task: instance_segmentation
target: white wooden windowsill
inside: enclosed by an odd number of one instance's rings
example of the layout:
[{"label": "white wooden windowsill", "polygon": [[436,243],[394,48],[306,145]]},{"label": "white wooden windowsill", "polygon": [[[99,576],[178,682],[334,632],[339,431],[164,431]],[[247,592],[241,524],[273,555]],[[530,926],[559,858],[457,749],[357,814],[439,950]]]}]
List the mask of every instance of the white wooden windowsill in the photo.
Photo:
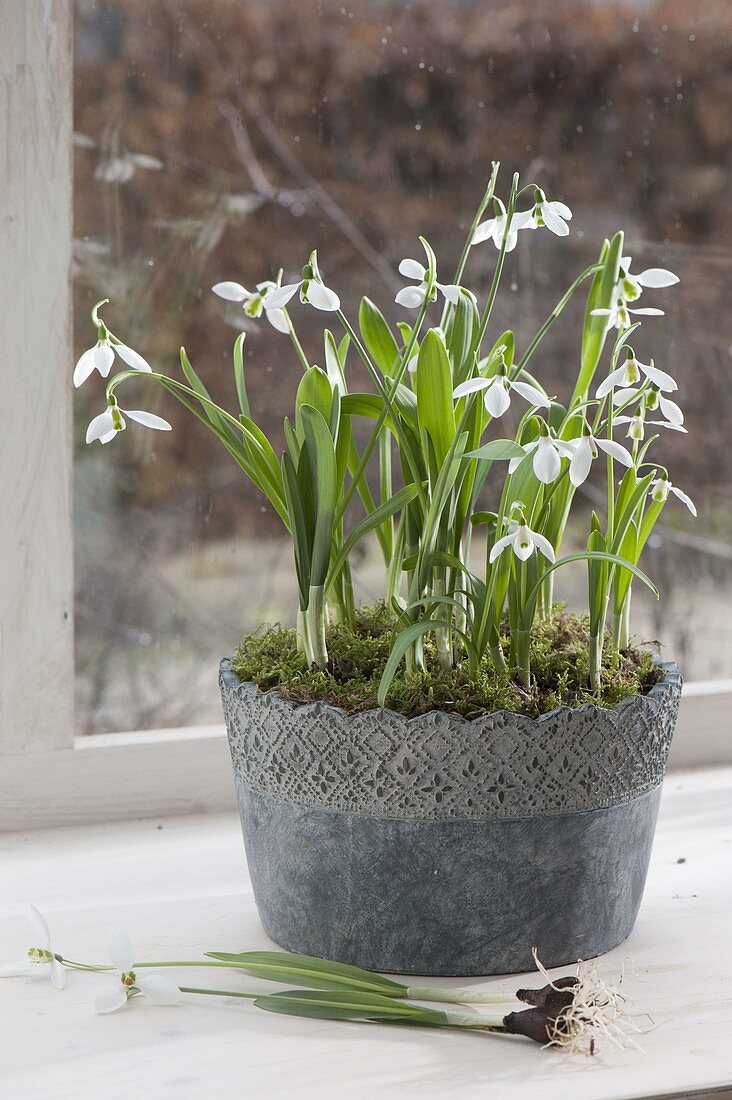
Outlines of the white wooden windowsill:
[{"label": "white wooden windowsill", "polygon": [[[0,831],[82,824],[112,820],[222,811],[234,807],[234,787],[223,725],[88,736],[76,739],[72,748],[0,756]],[[729,720],[732,715],[732,681],[686,684],[669,764],[672,769],[732,764],[732,739]]]},{"label": "white wooden windowsill", "polygon": [[[550,1100],[616,1100],[686,1094],[732,1083],[732,941],[728,931],[732,892],[732,769],[675,773],[667,778],[647,889],[636,927],[628,942],[599,960],[602,975],[612,979],[624,965],[644,1052],[625,1052],[586,1064],[519,1040],[352,1023],[330,1023],[269,1015],[243,1002],[186,997],[187,1003],[165,1009],[137,1001],[115,1016],[93,1016],[94,993],[109,977],[71,973],[64,993],[53,990],[45,976],[0,981],[0,1031],[4,1038],[0,1072],[0,1095],[11,1100],[116,1100],[132,1096],[194,1100],[235,1097],[368,1098],[524,1099],[531,1094]],[[130,934],[141,958],[199,957],[203,951],[270,948],[254,908],[237,817],[227,814],[11,834],[0,838],[0,942],[5,959],[17,958],[28,943],[24,901],[32,898],[50,922],[55,948],[73,957],[104,961],[108,928],[118,925]],[[186,970],[184,984],[256,989],[256,981],[241,976]],[[516,989],[524,980],[515,977],[466,981],[481,988]]]}]

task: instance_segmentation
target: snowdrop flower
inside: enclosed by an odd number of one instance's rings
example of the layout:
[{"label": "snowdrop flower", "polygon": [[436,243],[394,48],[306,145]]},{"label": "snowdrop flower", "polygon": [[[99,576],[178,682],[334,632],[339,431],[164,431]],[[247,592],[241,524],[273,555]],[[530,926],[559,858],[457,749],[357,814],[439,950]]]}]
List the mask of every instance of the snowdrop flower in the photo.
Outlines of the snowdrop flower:
[{"label": "snowdrop flower", "polygon": [[679,282],[679,278],[672,272],[666,269],[656,268],[649,268],[634,276],[630,271],[632,257],[622,257],[620,268],[620,277],[615,291],[627,302],[636,301],[641,295],[643,288],[662,288],[671,286]]},{"label": "snowdrop flower", "polygon": [[66,982],[65,970],[60,960],[52,951],[50,933],[47,923],[38,909],[29,902],[27,906],[34,933],[37,937],[37,946],[30,947],[27,952],[26,958],[14,963],[0,967],[0,977],[26,976],[37,972],[38,965],[49,965],[51,984],[58,989],[64,989]]},{"label": "snowdrop flower", "polygon": [[628,354],[622,366],[611,372],[598,388],[595,396],[600,399],[607,395],[611,390],[617,387],[627,388],[637,385],[644,376],[660,390],[671,392],[677,389],[677,383],[670,375],[654,366],[652,361],[647,365],[637,360],[629,349]]},{"label": "snowdrop flower", "polygon": [[649,489],[649,494],[654,502],[665,503],[668,498],[669,492],[673,493],[676,497],[684,503],[694,517],[697,518],[697,510],[693,502],[689,496],[675,486],[666,478],[658,478],[651,482]]},{"label": "snowdrop flower", "polygon": [[181,999],[181,991],[173,981],[161,975],[153,974],[138,976],[134,970],[135,960],[135,949],[125,933],[116,930],[111,933],[108,945],[108,953],[111,961],[118,971],[120,980],[109,988],[101,991],[97,996],[95,1003],[95,1011],[99,1014],[112,1013],[125,1006],[129,999],[137,995],[143,995],[156,1005],[163,1006],[176,1004]]},{"label": "snowdrop flower", "polygon": [[[532,466],[537,479],[545,484],[551,483],[559,476],[561,468],[561,459],[565,457],[571,460],[574,455],[574,447],[569,443],[547,434],[523,446],[526,455],[533,453]],[[510,459],[508,470],[509,474],[513,473],[524,459],[520,457]]]},{"label": "snowdrop flower", "polygon": [[440,290],[448,301],[454,305],[458,304],[460,293],[460,286],[452,284],[442,284],[435,280],[430,288],[429,270],[417,260],[406,258],[399,263],[399,272],[407,278],[417,280],[419,285],[406,287],[399,291],[395,299],[396,303],[411,309],[419,308],[424,302],[429,292],[434,297],[434,289]]},{"label": "snowdrop flower", "polygon": [[[471,245],[475,245],[491,239],[497,249],[501,249],[505,230],[507,218],[506,208],[500,199],[494,198],[494,206],[498,212],[494,217],[479,224],[476,229],[471,241]],[[518,231],[523,228],[528,228],[525,215],[513,215],[506,239],[505,251],[510,252],[516,247],[518,236]]]},{"label": "snowdrop flower", "polygon": [[515,532],[511,532],[497,541],[492,548],[488,559],[492,564],[496,559],[507,547],[511,546],[516,557],[521,561],[526,561],[537,550],[542,553],[551,563],[555,562],[555,554],[552,545],[544,536],[531,530],[524,521],[516,526]]},{"label": "snowdrop flower", "polygon": [[645,393],[644,398],[646,410],[654,411],[658,408],[668,423],[677,427],[683,426],[684,418],[684,414],[681,408],[675,402],[668,398],[655,386],[651,386],[650,390]]},{"label": "snowdrop flower", "polygon": [[269,280],[257,284],[256,290],[252,291],[248,290],[238,282],[226,281],[218,283],[212,287],[212,291],[221,298],[227,301],[241,303],[247,316],[258,319],[264,311],[268,321],[277,331],[287,334],[289,330],[284,311],[281,307],[273,307],[269,302],[272,292],[278,290],[277,284]]},{"label": "snowdrop flower", "polygon": [[490,377],[474,377],[458,385],[453,392],[453,398],[458,399],[475,392],[484,391],[484,406],[494,419],[502,416],[510,407],[511,391],[515,391],[533,406],[549,408],[550,402],[542,392],[528,383],[510,380],[506,374],[498,373]]},{"label": "snowdrop flower", "polygon": [[132,369],[142,372],[151,373],[152,369],[145,359],[137,352],[123,343],[113,343],[105,329],[96,344],[82,354],[76,364],[73,376],[73,383],[76,388],[80,387],[96,368],[104,379],[109,376],[116,354]]},{"label": "snowdrop flower", "polygon": [[598,457],[598,449],[603,451],[611,457],[627,467],[631,467],[634,463],[630,452],[620,444],[610,439],[595,436],[589,434],[570,442],[574,445],[574,452],[570,461],[569,476],[571,483],[576,487],[583,484],[589,474],[592,461]]},{"label": "snowdrop flower", "polygon": [[531,210],[515,216],[512,227],[533,229],[545,227],[558,236],[566,236],[569,232],[569,227],[566,223],[572,218],[572,211],[564,204],[557,201],[548,201],[543,191],[537,188],[535,192],[535,203]]},{"label": "snowdrop flower", "polygon": [[633,323],[630,315],[657,316],[664,316],[664,311],[653,307],[634,309],[628,308],[624,299],[618,298],[612,308],[596,308],[591,311],[592,316],[607,316],[606,331],[616,328],[622,330],[630,327]]},{"label": "snowdrop flower", "polygon": [[265,310],[279,309],[284,308],[299,289],[300,301],[322,311],[333,312],[340,309],[340,299],[334,291],[325,286],[320,276],[317,263],[317,255],[314,250],[310,256],[308,263],[303,267],[301,279],[297,282],[268,291],[264,304]]},{"label": "snowdrop flower", "polygon": [[118,432],[126,428],[125,416],[143,425],[153,429],[167,431],[172,430],[170,423],[158,416],[142,410],[121,410],[115,401],[107,407],[103,413],[95,417],[89,424],[86,435],[86,443],[89,444],[98,439],[103,445],[112,440]]}]

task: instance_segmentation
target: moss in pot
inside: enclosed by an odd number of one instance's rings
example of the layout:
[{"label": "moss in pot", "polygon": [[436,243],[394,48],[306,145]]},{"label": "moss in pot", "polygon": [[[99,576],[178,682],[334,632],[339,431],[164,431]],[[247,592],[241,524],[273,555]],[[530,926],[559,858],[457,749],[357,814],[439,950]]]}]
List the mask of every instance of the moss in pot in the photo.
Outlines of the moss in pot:
[{"label": "moss in pot", "polygon": [[[681,684],[675,665],[655,661],[631,644],[632,585],[657,591],[638,561],[669,497],[695,508],[651,454],[660,431],[683,431],[683,413],[672,397],[675,379],[635,354],[640,317],[661,313],[638,302],[645,289],[668,287],[679,280],[662,268],[633,273],[621,232],[603,243],[597,262],[581,272],[525,347],[518,347],[513,331],[493,332],[492,315],[499,283],[519,237],[569,234],[570,209],[514,176],[504,205],[497,195],[496,163],[449,284],[439,281],[435,253],[423,237],[424,262],[405,258],[398,268],[408,283],[395,298],[405,317],[395,329],[366,297],[354,327],[312,253],[297,281],[272,280],[249,290],[235,282],[219,282],[213,290],[252,317],[264,317],[289,340],[304,370],[280,458],[250,414],[241,333],[233,351],[238,410],[231,414],[212,398],[181,349],[181,378],[160,373],[114,335],[94,308],[98,342],[76,365],[77,385],[97,368],[106,377],[116,354],[130,367],[107,380],[107,407],[89,426],[87,441],[111,442],[129,419],[158,430],[171,427],[156,414],[119,408],[121,385],[158,383],[209,428],[274,507],[291,539],[299,599],[293,625],[250,636],[221,668],[220,679],[249,866],[260,915],[270,936],[291,950],[396,973],[475,974],[527,969],[535,947],[547,966],[601,953],[628,936],[640,905]],[[588,291],[574,391],[560,400],[541,386],[541,341],[582,287]],[[376,538],[384,561],[384,601],[371,609],[356,608],[351,561],[365,537]],[[577,492],[596,465],[605,503],[589,520],[584,550],[565,553],[561,545]],[[553,605],[554,573],[574,561],[587,570],[586,613],[572,616]],[[297,336],[292,306],[297,301],[333,316],[317,367]],[[491,241],[497,252],[490,286],[468,290],[465,275],[472,250]],[[358,358],[373,383],[368,393],[350,390],[351,363]],[[479,569],[469,565],[475,529],[486,549]]]}]

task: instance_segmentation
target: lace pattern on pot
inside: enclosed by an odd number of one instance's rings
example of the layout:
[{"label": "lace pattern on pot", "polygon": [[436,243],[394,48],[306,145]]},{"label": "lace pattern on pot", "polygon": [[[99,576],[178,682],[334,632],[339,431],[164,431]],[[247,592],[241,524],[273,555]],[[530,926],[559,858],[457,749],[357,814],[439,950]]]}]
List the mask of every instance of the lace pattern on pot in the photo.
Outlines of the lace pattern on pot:
[{"label": "lace pattern on pot", "polygon": [[626,802],[656,787],[662,781],[681,694],[681,678],[675,665],[663,663],[665,677],[645,696],[633,695],[611,710],[590,705],[557,709],[536,719],[502,711],[471,720],[437,711],[409,719],[385,709],[350,714],[323,702],[298,706],[276,691],[264,693],[252,683],[241,683],[227,661],[221,665],[220,686],[237,784],[295,805],[385,817],[444,820],[524,818],[587,811]]}]

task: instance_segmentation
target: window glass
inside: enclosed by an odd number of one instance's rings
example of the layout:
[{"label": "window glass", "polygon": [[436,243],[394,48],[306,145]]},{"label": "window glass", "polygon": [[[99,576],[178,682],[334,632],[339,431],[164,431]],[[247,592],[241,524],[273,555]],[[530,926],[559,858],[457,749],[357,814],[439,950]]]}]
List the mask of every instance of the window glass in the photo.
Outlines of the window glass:
[{"label": "window glass", "polygon": [[[728,306],[732,229],[729,157],[732,134],[729,4],[555,2],[264,0],[148,4],[147,0],[75,0],[75,336],[78,356],[90,343],[89,310],[102,297],[111,299],[103,314],[115,332],[159,368],[174,373],[181,343],[214,396],[233,407],[231,348],[237,332],[246,327],[246,369],[254,417],[279,445],[282,419],[290,410],[301,370],[286,337],[210,294],[213,283],[231,278],[249,287],[278,272],[295,275],[313,247],[351,317],[365,292],[395,321],[398,260],[419,253],[418,234],[427,235],[449,275],[494,159],[501,159],[503,194],[515,169],[573,207],[572,233],[565,239],[526,233],[508,261],[493,331],[512,326],[523,346],[576,274],[595,258],[603,237],[624,227],[635,268],[666,266],[681,276],[679,287],[645,293],[667,316],[645,323],[636,350],[676,377],[689,435],[666,431],[660,456],[700,509],[696,524],[681,504],[669,504],[643,561],[664,595],[659,605],[637,594],[635,628],[641,640],[659,638],[692,679],[732,677],[732,636],[727,613],[732,579],[730,397],[732,322]],[[131,383],[120,404],[161,414],[175,424],[172,434],[132,426],[109,447],[84,445],[85,425],[103,406],[103,384],[96,373],[77,395],[75,483],[78,733],[220,721],[215,668],[243,633],[266,621],[290,621],[296,597],[290,551],[278,518],[211,437],[150,380]],[[550,390],[565,395],[576,368],[584,300],[578,296],[542,346],[533,368]],[[296,308],[297,329],[312,361],[322,363],[321,314]],[[355,575],[361,600],[379,597],[381,580],[377,558],[366,545]],[[470,286],[485,295],[497,253],[486,243],[470,259]],[[581,607],[585,583],[583,570],[562,577],[558,594]],[[354,360],[351,385],[365,385]],[[588,509],[598,483],[585,486]]]}]

